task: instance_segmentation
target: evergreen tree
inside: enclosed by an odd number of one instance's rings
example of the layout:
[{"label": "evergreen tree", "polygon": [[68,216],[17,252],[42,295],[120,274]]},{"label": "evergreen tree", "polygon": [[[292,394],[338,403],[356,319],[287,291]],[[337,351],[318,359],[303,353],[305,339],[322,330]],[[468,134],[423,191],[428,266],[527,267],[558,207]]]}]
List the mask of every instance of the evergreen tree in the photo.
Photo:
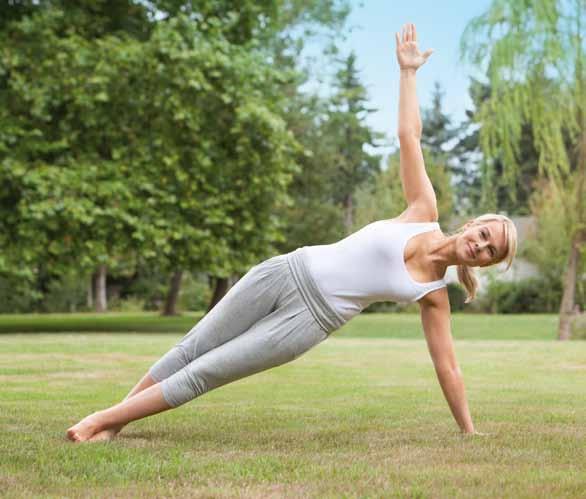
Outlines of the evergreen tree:
[{"label": "evergreen tree", "polygon": [[443,98],[445,94],[442,89],[440,83],[436,80],[434,87],[431,106],[422,110],[422,121],[423,127],[421,141],[421,145],[437,157],[446,156],[452,144],[452,141],[457,137],[459,130],[452,124],[452,120],[443,110]]},{"label": "evergreen tree", "polygon": [[441,222],[447,224],[452,213],[452,208],[454,204],[452,182],[453,147],[455,139],[460,130],[452,124],[452,119],[443,111],[443,99],[444,95],[440,83],[435,81],[431,105],[422,110],[422,131],[421,144],[427,170],[437,195],[439,216]]},{"label": "evergreen tree", "polygon": [[[449,162],[451,154],[450,146],[459,131],[452,125],[450,117],[444,113],[442,103],[443,95],[440,85],[436,82],[431,107],[422,109],[422,123],[423,127],[421,141],[426,170],[436,193],[440,224],[448,224],[453,210],[453,192]],[[367,182],[359,188],[356,194],[357,210],[354,230],[375,220],[397,217],[407,207],[401,184],[399,162],[399,150],[389,156],[386,169],[376,174]]]},{"label": "evergreen tree", "polygon": [[334,85],[335,91],[332,107],[328,114],[327,131],[327,140],[332,141],[332,149],[336,166],[333,179],[334,193],[334,202],[342,206],[344,215],[344,226],[347,235],[353,230],[354,206],[354,193],[357,188],[373,176],[380,172],[380,157],[369,152],[368,149],[376,148],[378,139],[383,136],[372,130],[365,122],[367,116],[375,110],[367,108],[367,93],[359,78],[355,54],[352,53],[342,61],[342,67],[336,74]]}]

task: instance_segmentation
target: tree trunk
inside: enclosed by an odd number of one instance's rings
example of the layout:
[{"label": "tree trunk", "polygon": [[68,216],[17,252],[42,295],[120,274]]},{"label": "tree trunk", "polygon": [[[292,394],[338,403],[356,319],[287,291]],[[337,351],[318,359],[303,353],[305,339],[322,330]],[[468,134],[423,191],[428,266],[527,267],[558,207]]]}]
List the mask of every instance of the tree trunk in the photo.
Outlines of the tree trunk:
[{"label": "tree trunk", "polygon": [[352,194],[350,193],[345,196],[343,204],[344,208],[344,224],[347,236],[351,233],[353,224],[353,201]]},{"label": "tree trunk", "polygon": [[224,278],[216,277],[214,279],[215,283],[213,295],[209,306],[207,312],[209,312],[223,297],[229,289],[228,282],[228,278]]},{"label": "tree trunk", "polygon": [[571,249],[568,259],[568,265],[565,273],[563,295],[561,303],[559,315],[558,340],[568,340],[571,336],[571,328],[574,310],[575,293],[579,254],[579,235],[575,234],[572,240]]},{"label": "tree trunk", "polygon": [[88,281],[86,299],[86,304],[88,309],[92,309],[93,307],[93,298],[94,294],[95,284],[94,274],[91,274]]},{"label": "tree trunk", "polygon": [[164,309],[162,315],[167,316],[177,315],[176,308],[177,302],[181,285],[183,271],[179,270],[172,275],[171,279],[170,286],[166,299]]},{"label": "tree trunk", "polygon": [[95,291],[95,311],[99,313],[106,312],[107,310],[107,298],[106,287],[107,265],[100,265],[97,270],[95,278],[96,282]]}]

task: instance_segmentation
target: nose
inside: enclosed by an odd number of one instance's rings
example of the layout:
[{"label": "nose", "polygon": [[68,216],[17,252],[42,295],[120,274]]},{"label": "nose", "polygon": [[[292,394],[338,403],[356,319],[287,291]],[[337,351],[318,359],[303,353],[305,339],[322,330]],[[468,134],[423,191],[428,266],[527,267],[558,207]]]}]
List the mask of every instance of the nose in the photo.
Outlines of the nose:
[{"label": "nose", "polygon": [[476,254],[477,253],[481,250],[488,246],[489,242],[487,241],[475,241],[474,245],[475,249]]}]

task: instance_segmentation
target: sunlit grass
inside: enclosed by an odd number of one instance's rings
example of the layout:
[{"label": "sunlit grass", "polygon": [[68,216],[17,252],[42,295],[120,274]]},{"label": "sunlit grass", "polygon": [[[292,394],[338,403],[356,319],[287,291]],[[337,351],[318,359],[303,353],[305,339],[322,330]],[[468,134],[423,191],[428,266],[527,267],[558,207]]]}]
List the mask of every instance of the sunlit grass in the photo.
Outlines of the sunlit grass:
[{"label": "sunlit grass", "polygon": [[586,369],[586,344],[537,341],[460,340],[456,345],[476,428],[491,435],[466,439],[458,433],[438,385],[423,340],[332,337],[296,361],[220,388],[180,408],[129,425],[115,442],[108,444],[74,445],[64,440],[64,430],[83,416],[119,401],[154,361],[180,337],[176,334],[54,334],[0,335],[0,491],[7,496],[39,496],[292,497],[583,497],[586,486],[586,398],[584,392]]}]

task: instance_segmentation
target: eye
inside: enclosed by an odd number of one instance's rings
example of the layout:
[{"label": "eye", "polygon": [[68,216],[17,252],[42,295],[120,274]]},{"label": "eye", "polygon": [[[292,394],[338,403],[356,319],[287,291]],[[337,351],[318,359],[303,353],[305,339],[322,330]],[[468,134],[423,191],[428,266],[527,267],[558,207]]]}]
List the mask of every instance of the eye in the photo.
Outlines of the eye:
[{"label": "eye", "polygon": [[[490,250],[491,256],[494,258],[496,255],[496,251],[491,245]],[[486,231],[481,231],[481,233],[482,237],[486,240],[488,237]]]}]

